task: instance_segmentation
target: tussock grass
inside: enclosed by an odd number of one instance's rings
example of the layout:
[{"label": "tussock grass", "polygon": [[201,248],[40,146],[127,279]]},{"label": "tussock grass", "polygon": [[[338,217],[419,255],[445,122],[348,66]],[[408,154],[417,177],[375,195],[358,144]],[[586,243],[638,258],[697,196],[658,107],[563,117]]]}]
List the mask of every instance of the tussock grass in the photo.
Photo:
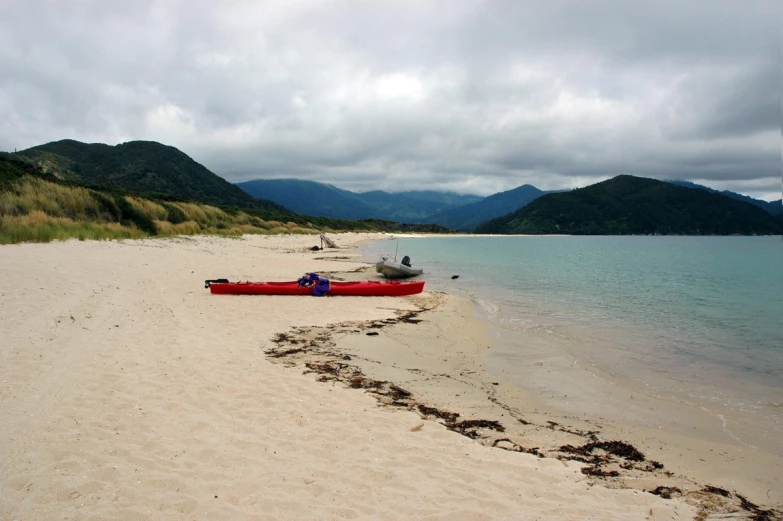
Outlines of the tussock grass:
[{"label": "tussock grass", "polygon": [[140,212],[153,220],[157,220],[164,221],[168,219],[168,213],[166,208],[160,204],[159,204],[147,199],[143,199],[135,197],[126,196],[125,199]]},{"label": "tussock grass", "polygon": [[30,176],[24,179],[22,183],[12,185],[10,190],[1,194],[0,199],[0,215],[25,215],[35,210],[41,211],[52,217],[67,217],[73,219],[88,217],[97,218],[100,214],[101,206],[87,188],[64,186]]},{"label": "tussock grass", "polygon": [[141,238],[146,237],[146,233],[137,228],[109,222],[76,221],[67,217],[52,217],[39,210],[35,210],[26,215],[20,216],[0,215],[0,244],[10,244],[22,242],[50,242],[56,240],[65,240],[75,238],[81,240],[97,240]]},{"label": "tussock grass", "polygon": [[173,224],[168,221],[155,221],[157,229],[157,235],[167,237],[181,235],[193,235],[202,233],[202,229],[200,225],[193,221],[186,221],[181,223]]},{"label": "tussock grass", "polygon": [[65,185],[32,176],[25,176],[0,193],[0,244],[27,242],[44,242],[74,238],[95,240],[140,238],[154,236],[170,237],[180,235],[211,234],[234,236],[246,234],[315,234],[320,233],[309,223],[301,224],[291,221],[266,220],[241,210],[226,211],[211,205],[187,202],[155,201],[138,196],[124,195],[76,186]]},{"label": "tussock grass", "polygon": [[283,226],[279,226],[281,227],[275,227],[268,230],[268,234],[271,235],[284,235],[289,234],[291,233],[289,229]]},{"label": "tussock grass", "polygon": [[278,228],[282,228],[284,224],[280,222],[275,220],[265,221],[264,227],[268,230],[276,229]]},{"label": "tussock grass", "polygon": [[172,205],[180,209],[187,219],[204,225],[217,227],[221,225],[226,225],[233,221],[232,217],[219,208],[209,205],[204,204],[188,203],[172,203]]}]

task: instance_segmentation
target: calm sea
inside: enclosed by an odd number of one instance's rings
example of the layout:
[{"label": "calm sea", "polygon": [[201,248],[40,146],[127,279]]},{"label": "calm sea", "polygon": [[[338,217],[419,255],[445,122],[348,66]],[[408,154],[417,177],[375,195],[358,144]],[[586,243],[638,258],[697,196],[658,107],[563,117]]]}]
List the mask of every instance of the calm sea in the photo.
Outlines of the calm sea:
[{"label": "calm sea", "polygon": [[[373,242],[363,248],[366,261],[374,261],[380,254],[410,256],[414,267],[424,267],[427,288],[465,296],[476,303],[485,319],[503,334],[494,364],[521,368],[530,363],[527,338],[542,339],[601,370],[604,374],[621,375],[625,385],[654,396],[682,401],[721,411],[740,411],[759,425],[768,440],[783,440],[783,241],[778,237],[462,237],[406,238]],[[522,371],[518,385],[525,388]],[[493,367],[492,354],[487,365]]]}]

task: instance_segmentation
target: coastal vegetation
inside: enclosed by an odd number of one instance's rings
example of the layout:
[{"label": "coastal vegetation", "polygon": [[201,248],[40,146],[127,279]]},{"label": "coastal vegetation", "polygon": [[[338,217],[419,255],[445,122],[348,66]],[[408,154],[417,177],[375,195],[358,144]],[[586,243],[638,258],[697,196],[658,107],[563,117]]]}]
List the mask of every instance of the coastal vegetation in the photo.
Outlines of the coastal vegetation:
[{"label": "coastal vegetation", "polygon": [[126,190],[91,187],[60,179],[36,165],[15,155],[2,153],[0,157],[0,245],[30,241],[43,242],[73,238],[84,240],[121,239],[179,235],[212,234],[235,236],[246,234],[315,234],[321,232],[352,231],[385,231],[395,228],[396,223],[343,221],[297,215],[279,207],[264,211],[254,208],[241,208],[215,205],[184,200],[169,196],[145,196]]}]

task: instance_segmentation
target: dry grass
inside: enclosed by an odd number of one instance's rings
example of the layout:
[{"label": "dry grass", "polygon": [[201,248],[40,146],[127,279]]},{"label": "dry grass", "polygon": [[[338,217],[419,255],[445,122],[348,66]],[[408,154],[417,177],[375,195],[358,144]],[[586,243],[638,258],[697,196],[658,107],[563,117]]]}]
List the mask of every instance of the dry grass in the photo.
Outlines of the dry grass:
[{"label": "dry grass", "polygon": [[0,243],[43,242],[72,238],[85,239],[119,239],[147,237],[151,235],[168,237],[178,235],[211,234],[234,236],[246,234],[315,234],[320,233],[309,223],[301,225],[291,221],[284,223],[274,220],[268,221],[242,211],[231,214],[212,205],[183,202],[158,202],[136,196],[117,196],[81,187],[66,186],[29,176],[0,193]]},{"label": "dry grass", "polygon": [[193,221],[206,226],[224,226],[233,222],[233,218],[221,209],[210,205],[202,204],[178,202],[171,204],[181,210],[189,221]]},{"label": "dry grass", "polygon": [[142,238],[148,235],[137,228],[124,226],[118,223],[106,222],[78,221],[65,217],[52,217],[39,210],[35,210],[24,216],[14,216],[6,215],[0,216],[0,244],[10,244],[22,242],[50,242],[56,240],[65,240],[75,238],[81,240],[97,240]]},{"label": "dry grass", "polygon": [[66,217],[74,219],[79,219],[88,216],[95,218],[100,215],[100,204],[92,195],[90,190],[85,188],[64,186],[33,177],[26,177],[21,183],[13,185],[9,191],[0,194],[0,215],[7,216],[17,216],[26,215],[33,211],[41,211],[52,217]]},{"label": "dry grass", "polygon": [[134,197],[126,196],[125,199],[140,212],[153,220],[158,220],[163,221],[168,219],[168,212],[163,206],[150,200]]},{"label": "dry grass", "polygon": [[193,235],[202,233],[202,229],[200,225],[193,221],[188,221],[181,223],[173,224],[168,221],[160,221],[156,220],[155,223],[157,227],[159,236]]}]

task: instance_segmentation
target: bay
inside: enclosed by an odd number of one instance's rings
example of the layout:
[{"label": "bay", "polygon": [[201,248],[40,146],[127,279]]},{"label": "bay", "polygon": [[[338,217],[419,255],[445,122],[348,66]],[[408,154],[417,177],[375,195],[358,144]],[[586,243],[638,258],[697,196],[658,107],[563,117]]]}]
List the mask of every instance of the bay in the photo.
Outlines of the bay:
[{"label": "bay", "polygon": [[[366,261],[373,261],[381,254],[411,257],[414,267],[424,267],[427,289],[460,295],[473,301],[481,318],[490,326],[495,345],[486,362],[489,369],[501,374],[548,406],[570,414],[595,414],[617,421],[628,421],[629,412],[620,406],[612,408],[611,393],[633,392],[698,408],[721,419],[724,432],[735,441],[782,454],[783,422],[783,243],[779,237],[709,237],[443,236],[376,241],[363,248]],[[662,422],[653,411],[632,415],[633,422],[654,426]],[[555,371],[554,358],[565,361],[580,371]],[[567,401],[562,399],[564,389],[569,392]],[[678,424],[681,430],[697,428]]]}]

